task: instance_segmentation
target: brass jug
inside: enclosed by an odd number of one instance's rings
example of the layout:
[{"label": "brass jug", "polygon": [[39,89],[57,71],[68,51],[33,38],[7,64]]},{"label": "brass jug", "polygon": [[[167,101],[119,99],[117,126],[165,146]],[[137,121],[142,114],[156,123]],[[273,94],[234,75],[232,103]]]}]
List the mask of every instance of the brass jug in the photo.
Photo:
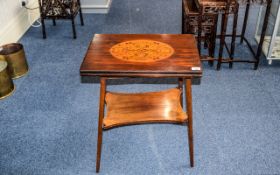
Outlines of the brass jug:
[{"label": "brass jug", "polygon": [[8,72],[8,65],[6,61],[1,61],[0,59],[0,99],[2,99],[6,97],[7,97],[12,94],[15,89],[15,87],[11,78]]},{"label": "brass jug", "polygon": [[28,65],[25,57],[25,53],[23,47],[23,45],[19,43],[10,43],[12,44],[8,44],[1,46],[0,47],[0,60],[5,60],[8,64],[8,70],[11,77],[11,78],[15,79],[21,77],[27,73],[28,71]]}]

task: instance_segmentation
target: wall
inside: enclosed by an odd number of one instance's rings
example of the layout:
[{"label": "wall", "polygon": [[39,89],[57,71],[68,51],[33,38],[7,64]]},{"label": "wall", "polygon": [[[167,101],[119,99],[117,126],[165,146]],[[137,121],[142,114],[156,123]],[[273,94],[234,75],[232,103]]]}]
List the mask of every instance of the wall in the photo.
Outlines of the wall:
[{"label": "wall", "polygon": [[[20,1],[18,0],[0,0],[0,45],[7,44],[5,43],[17,42],[21,37],[28,29],[35,20],[38,19],[39,15],[39,11],[38,10],[28,11],[24,8],[21,8]],[[37,0],[29,0],[28,6],[31,7],[37,7]],[[28,12],[30,12],[30,22],[28,16]]]},{"label": "wall", "polygon": [[[0,0],[0,45],[13,42],[17,42],[23,35],[28,29],[35,20],[39,18],[39,10],[37,9],[31,11],[21,7],[20,0]],[[81,0],[81,5],[84,13],[107,13],[110,6],[111,0]],[[27,7],[38,7],[38,0],[29,0]],[[28,16],[30,13],[30,21]]]},{"label": "wall", "polygon": [[111,3],[111,0],[81,0],[81,4],[83,12],[84,13],[108,13],[109,8]]}]

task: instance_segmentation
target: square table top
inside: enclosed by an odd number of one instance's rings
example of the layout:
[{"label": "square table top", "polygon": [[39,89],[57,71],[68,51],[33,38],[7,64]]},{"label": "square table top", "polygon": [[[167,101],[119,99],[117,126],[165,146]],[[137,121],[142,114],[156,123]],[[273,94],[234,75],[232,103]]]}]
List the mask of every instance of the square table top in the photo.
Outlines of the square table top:
[{"label": "square table top", "polygon": [[202,77],[202,70],[199,53],[197,48],[197,44],[194,36],[189,34],[95,34],[95,35],[89,46],[88,50],[82,63],[80,69],[81,76],[92,76],[115,77]]}]

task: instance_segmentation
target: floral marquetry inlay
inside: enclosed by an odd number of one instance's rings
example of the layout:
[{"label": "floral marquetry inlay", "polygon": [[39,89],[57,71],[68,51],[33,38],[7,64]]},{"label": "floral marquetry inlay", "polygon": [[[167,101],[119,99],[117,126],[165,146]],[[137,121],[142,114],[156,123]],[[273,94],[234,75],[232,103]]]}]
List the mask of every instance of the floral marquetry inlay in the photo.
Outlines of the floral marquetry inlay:
[{"label": "floral marquetry inlay", "polygon": [[174,49],[169,45],[168,44],[152,40],[129,40],[131,41],[122,42],[115,45],[110,49],[110,53],[116,58],[126,61],[135,62],[153,62],[165,59],[170,57],[174,53]]}]

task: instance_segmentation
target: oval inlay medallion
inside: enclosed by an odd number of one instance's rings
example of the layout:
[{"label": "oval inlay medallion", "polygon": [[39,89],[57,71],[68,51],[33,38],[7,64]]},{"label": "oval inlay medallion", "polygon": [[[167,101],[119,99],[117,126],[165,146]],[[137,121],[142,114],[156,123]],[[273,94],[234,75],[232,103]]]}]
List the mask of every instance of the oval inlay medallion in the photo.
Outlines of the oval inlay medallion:
[{"label": "oval inlay medallion", "polygon": [[152,40],[129,40],[131,41],[122,42],[117,44],[112,47],[111,46],[110,52],[114,57],[125,61],[136,62],[153,62],[161,60],[168,58],[174,53],[174,49],[169,45],[162,42],[160,42]]}]

